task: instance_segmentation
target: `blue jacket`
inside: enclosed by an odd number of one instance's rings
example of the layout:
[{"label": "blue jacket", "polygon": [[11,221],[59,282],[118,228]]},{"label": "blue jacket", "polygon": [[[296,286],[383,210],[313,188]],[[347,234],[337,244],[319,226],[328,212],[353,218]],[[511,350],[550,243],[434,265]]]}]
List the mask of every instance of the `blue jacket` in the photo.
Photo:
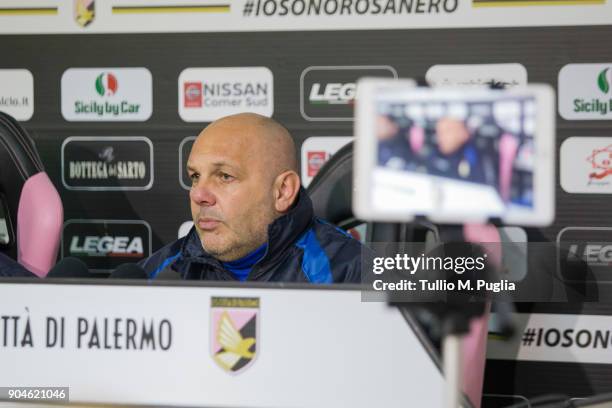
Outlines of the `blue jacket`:
[{"label": "blue jacket", "polygon": [[[288,212],[269,225],[267,250],[262,259],[255,264],[246,280],[251,281],[331,283],[337,282],[359,283],[361,278],[361,252],[365,247],[346,232],[314,216],[312,203],[306,192],[301,189],[296,205]],[[164,276],[173,273],[180,274],[181,279],[196,280],[236,280],[233,274],[222,266],[221,262],[205,252],[195,228],[192,228],[186,236],[162,248],[139,263],[152,280],[164,271]]]}]

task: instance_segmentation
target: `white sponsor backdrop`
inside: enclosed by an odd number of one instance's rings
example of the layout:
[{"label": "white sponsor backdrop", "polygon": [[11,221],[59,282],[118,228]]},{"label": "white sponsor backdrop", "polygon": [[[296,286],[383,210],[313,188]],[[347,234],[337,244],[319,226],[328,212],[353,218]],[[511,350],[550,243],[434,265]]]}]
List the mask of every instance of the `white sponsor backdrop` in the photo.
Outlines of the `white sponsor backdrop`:
[{"label": "white sponsor backdrop", "polygon": [[561,69],[558,76],[558,94],[559,112],[562,117],[569,120],[612,120],[612,62],[608,63],[590,64],[568,64]]},{"label": "white sponsor backdrop", "polygon": [[488,87],[494,84],[498,84],[508,88],[525,85],[527,84],[527,70],[522,64],[516,63],[508,63],[506,64],[460,64],[436,65],[429,68],[426,74],[426,80],[430,86],[483,86]]},{"label": "white sponsor backdrop", "polygon": [[0,111],[4,112],[21,121],[26,121],[30,119],[34,112],[34,81],[32,73],[26,69],[0,69]]},{"label": "white sponsor backdrop", "polygon": [[[12,347],[0,347],[0,359],[5,369],[0,370],[0,384],[26,386],[70,386],[70,401],[136,404],[158,404],[227,407],[434,407],[442,405],[443,381],[441,373],[398,311],[383,303],[362,303],[360,291],[304,289],[300,290],[189,287],[106,286],[19,284],[1,284],[0,289],[2,304],[0,315],[20,316],[18,331],[20,340],[26,317],[30,319],[34,347]],[[212,296],[243,297],[259,297],[260,303],[256,361],[242,372],[230,374],[216,365],[210,354],[211,300]],[[170,320],[172,327],[172,344],[168,350],[144,350],[90,349],[84,348],[88,341],[82,340],[81,349],[77,349],[77,317],[87,318],[91,326],[96,317],[101,344],[104,338],[103,319],[134,318],[136,322]],[[65,318],[65,344],[63,348],[45,348],[46,317]],[[107,342],[114,343],[117,339],[110,334]],[[114,331],[114,324],[108,324],[108,330]]]},{"label": "white sponsor backdrop", "polygon": [[301,147],[301,178],[303,187],[307,187],[315,176],[322,165],[329,160],[329,158],[341,148],[353,140],[355,138],[346,136],[341,137],[337,136],[324,136],[322,137],[310,137],[305,140]]},{"label": "white sponsor backdrop", "polygon": [[560,182],[563,189],[569,193],[612,194],[612,137],[570,137],[562,143],[560,151]]},{"label": "white sponsor backdrop", "polygon": [[[274,88],[272,71],[266,67],[221,67],[217,68],[188,68],[182,71],[178,79],[178,104],[180,117],[187,122],[210,122],[225,116],[245,112],[252,112],[271,117],[274,111]],[[201,84],[199,106],[186,106],[185,83],[196,83]],[[206,93],[206,87],[215,87],[213,92]],[[264,88],[266,92],[260,92],[260,88]],[[240,95],[234,93],[239,89]]]},{"label": "white sponsor backdrop", "polygon": [[334,12],[315,15],[308,1],[256,0],[219,1],[205,0],[183,0],[179,4],[199,7],[192,13],[174,9],[150,10],[126,9],[131,6],[140,7],[177,5],[169,0],[97,0],[94,22],[83,28],[74,21],[74,1],[30,0],[3,0],[2,7],[46,6],[58,9],[54,13],[35,15],[0,14],[0,33],[103,33],[253,31],[301,30],[404,29],[427,28],[554,26],[595,25],[609,24],[612,19],[612,3],[604,1],[600,4],[581,5],[543,4],[525,6],[525,2],[518,6],[476,7],[469,0],[420,1],[404,2],[397,0],[390,5],[387,0],[371,1],[360,4],[352,0],[348,9],[342,10],[342,0],[333,2],[326,6],[326,2],[318,1],[319,9]]},{"label": "white sponsor backdrop", "polygon": [[511,340],[488,339],[487,354],[487,359],[534,361],[541,361],[583,363],[612,364],[612,316],[544,314],[515,314],[516,334]]},{"label": "white sponsor backdrop", "polygon": [[[151,116],[153,108],[152,76],[148,68],[70,68],[63,73],[61,80],[61,108],[62,114],[67,121],[146,121]],[[107,83],[102,82],[103,89],[108,92],[101,96],[96,89],[96,84],[102,74],[103,78],[112,75],[116,80],[116,89],[109,88]],[[78,106],[86,107],[86,111]]]}]

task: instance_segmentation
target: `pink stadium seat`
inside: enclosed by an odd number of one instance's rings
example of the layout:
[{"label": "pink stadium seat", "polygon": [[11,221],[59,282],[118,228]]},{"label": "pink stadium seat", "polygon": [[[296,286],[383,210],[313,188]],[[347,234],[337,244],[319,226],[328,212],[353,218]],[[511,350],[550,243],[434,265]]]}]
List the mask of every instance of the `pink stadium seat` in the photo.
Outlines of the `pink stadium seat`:
[{"label": "pink stadium seat", "polygon": [[33,141],[20,124],[12,117],[0,112],[0,192],[9,238],[9,242],[2,245],[1,251],[40,277],[44,277],[56,262],[63,220],[63,207],[58,193],[45,171]]}]

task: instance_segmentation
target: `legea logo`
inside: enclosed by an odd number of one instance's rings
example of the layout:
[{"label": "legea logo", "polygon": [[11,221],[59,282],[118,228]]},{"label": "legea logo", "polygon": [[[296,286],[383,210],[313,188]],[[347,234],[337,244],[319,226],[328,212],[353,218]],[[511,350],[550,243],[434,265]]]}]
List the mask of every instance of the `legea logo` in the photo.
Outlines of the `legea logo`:
[{"label": "legea logo", "polygon": [[393,67],[387,66],[310,66],[303,71],[300,78],[300,109],[303,118],[310,121],[352,121],[354,112],[353,106],[357,91],[357,80],[362,77],[398,78],[398,74]]},{"label": "legea logo", "polygon": [[566,227],[560,231],[557,237],[558,271],[564,281],[585,281],[608,282],[612,280],[611,266],[612,262],[612,227]]},{"label": "legea logo", "polygon": [[111,256],[134,257],[142,258],[144,256],[143,241],[141,237],[117,236],[73,236],[70,245],[70,253],[74,256],[92,256],[96,257],[103,256]]},{"label": "legea logo", "polygon": [[101,272],[111,270],[126,262],[135,262],[150,255],[152,251],[152,232],[149,224],[141,220],[73,220],[65,221],[63,226],[61,248],[61,257],[77,257],[84,261],[92,272]]},{"label": "legea logo", "polygon": [[97,77],[95,82],[95,86],[97,93],[101,96],[112,96],[117,92],[118,84],[116,77],[111,73],[102,73]]},{"label": "legea logo", "polygon": [[310,93],[309,101],[313,104],[353,104],[356,92],[356,83],[348,83],[344,84],[340,83],[329,83],[325,84],[316,82],[318,83],[313,83]]}]

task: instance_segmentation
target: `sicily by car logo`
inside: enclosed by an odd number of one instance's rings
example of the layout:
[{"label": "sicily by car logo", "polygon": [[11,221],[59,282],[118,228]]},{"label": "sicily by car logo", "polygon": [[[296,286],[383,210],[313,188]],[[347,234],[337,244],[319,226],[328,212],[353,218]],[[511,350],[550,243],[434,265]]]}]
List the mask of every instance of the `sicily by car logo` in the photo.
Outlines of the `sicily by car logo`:
[{"label": "sicily by car logo", "polygon": [[114,95],[117,91],[118,86],[118,82],[116,76],[111,73],[101,73],[96,79],[95,83],[95,87],[97,92],[100,96],[110,96]]},{"label": "sicily by car logo", "polygon": [[612,120],[612,62],[599,63],[568,64],[560,69],[558,79],[558,97],[559,113],[564,119],[571,120]]},{"label": "sicily by car logo", "polygon": [[152,75],[148,69],[143,67],[131,67],[127,68],[115,67],[105,68],[70,68],[65,71],[61,80],[61,108],[63,117],[69,121],[146,121],[151,116],[153,107]]},{"label": "sicily by car logo", "polygon": [[606,94],[610,92],[611,79],[612,75],[612,70],[609,69],[611,68],[606,68],[599,73],[597,80],[597,84],[602,93]]}]

